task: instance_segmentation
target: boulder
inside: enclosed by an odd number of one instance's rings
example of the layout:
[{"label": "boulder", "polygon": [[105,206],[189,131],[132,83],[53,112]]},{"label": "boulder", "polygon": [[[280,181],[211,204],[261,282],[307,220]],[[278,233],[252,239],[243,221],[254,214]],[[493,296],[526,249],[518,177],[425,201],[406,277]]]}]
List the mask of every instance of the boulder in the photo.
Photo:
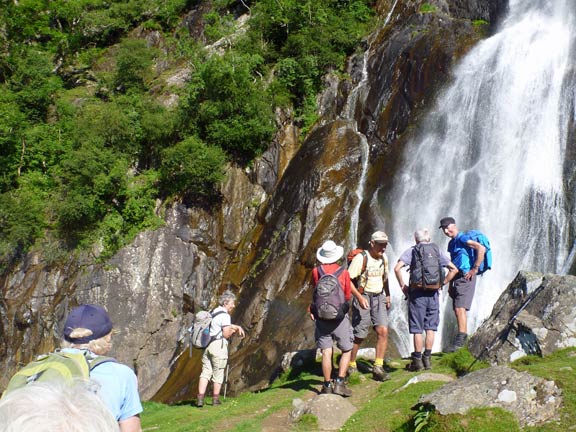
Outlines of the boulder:
[{"label": "boulder", "polygon": [[298,399],[293,401],[293,410],[290,414],[290,419],[294,422],[299,420],[302,415],[307,414],[312,414],[317,418],[319,430],[326,431],[339,430],[345,423],[351,415],[355,413],[357,409],[346,399],[340,396],[331,394],[322,394],[316,396],[308,401],[304,402]]},{"label": "boulder", "polygon": [[517,419],[521,427],[538,425],[557,418],[562,401],[561,391],[554,382],[533,376],[525,372],[518,372],[505,366],[498,366],[476,371],[448,384],[433,392],[420,397],[419,403],[432,405],[441,415],[456,414],[464,414],[472,408],[491,407],[499,407],[512,413]]},{"label": "boulder", "polygon": [[502,294],[496,303],[490,316],[470,339],[469,349],[474,356],[493,364],[505,364],[527,355],[546,355],[563,348],[576,346],[576,310],[573,306],[576,301],[576,277],[521,271]]}]

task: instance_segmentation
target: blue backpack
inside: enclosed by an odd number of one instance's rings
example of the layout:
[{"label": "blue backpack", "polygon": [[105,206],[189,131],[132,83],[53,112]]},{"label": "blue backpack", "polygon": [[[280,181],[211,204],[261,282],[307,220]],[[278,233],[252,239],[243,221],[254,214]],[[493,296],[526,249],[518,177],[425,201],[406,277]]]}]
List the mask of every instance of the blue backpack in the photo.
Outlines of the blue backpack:
[{"label": "blue backpack", "polygon": [[[479,269],[477,274],[480,275],[492,268],[492,255],[490,243],[488,238],[481,232],[477,230],[470,230],[464,233],[468,237],[472,240],[477,242],[484,246],[486,250],[485,254],[484,259],[480,265]],[[472,248],[472,264],[476,259],[476,250]]]}]

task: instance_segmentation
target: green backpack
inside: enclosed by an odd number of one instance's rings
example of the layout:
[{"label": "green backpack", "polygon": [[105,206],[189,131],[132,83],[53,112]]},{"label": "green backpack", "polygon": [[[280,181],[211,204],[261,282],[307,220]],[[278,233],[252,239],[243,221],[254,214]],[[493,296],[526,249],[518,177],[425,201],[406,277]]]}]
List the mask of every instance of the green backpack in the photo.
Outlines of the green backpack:
[{"label": "green backpack", "polygon": [[57,351],[50,353],[41,355],[29,363],[16,373],[11,379],[4,393],[4,395],[15,389],[23,387],[32,382],[43,382],[57,380],[71,381],[76,378],[84,379],[88,379],[92,370],[97,366],[106,362],[115,362],[115,359],[103,356],[92,357],[84,352],[69,352]]}]

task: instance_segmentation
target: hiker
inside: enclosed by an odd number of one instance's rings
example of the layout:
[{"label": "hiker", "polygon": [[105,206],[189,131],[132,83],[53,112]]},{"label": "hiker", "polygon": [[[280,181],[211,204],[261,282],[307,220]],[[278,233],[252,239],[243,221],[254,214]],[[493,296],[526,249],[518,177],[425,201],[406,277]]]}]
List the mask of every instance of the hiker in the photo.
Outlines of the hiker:
[{"label": "hiker", "polygon": [[[458,273],[450,284],[449,290],[449,294],[453,301],[453,309],[456,317],[458,332],[455,337],[453,344],[448,348],[448,352],[453,352],[464,346],[468,335],[467,328],[467,311],[469,311],[474,297],[476,282],[476,276],[486,253],[486,248],[481,244],[471,239],[464,233],[459,233],[455,219],[451,217],[443,217],[440,222],[440,227],[445,235],[451,239],[448,245],[448,250],[450,254],[451,260],[458,269]],[[472,250],[476,251],[476,260],[472,262],[475,254]]]},{"label": "hiker", "polygon": [[116,432],[120,431],[118,423],[106,405],[95,393],[88,383],[81,381],[70,383],[54,380],[45,382],[34,382],[10,392],[0,400],[0,432],[50,432],[55,431],[78,432]]},{"label": "hiker", "polygon": [[[359,253],[352,259],[348,270],[352,281],[357,281],[352,283],[352,292],[355,297],[352,303],[352,319],[354,342],[348,375],[357,371],[356,357],[361,344],[368,334],[371,325],[377,334],[376,351],[376,356],[372,372],[374,380],[383,381],[390,379],[384,368],[384,357],[387,349],[388,329],[388,311],[391,305],[388,276],[388,259],[384,252],[388,243],[388,238],[385,232],[377,231],[372,234],[367,253]],[[361,295],[356,297],[355,290]]]},{"label": "hiker", "polygon": [[[101,385],[98,394],[111,411],[113,415],[118,422],[121,432],[141,432],[141,423],[139,415],[142,411],[136,375],[131,368],[115,361],[107,361],[97,365],[90,373],[90,378]],[[65,323],[63,332],[64,336],[61,346],[63,352],[83,352],[86,357],[93,358],[107,355],[112,347],[112,333],[113,325],[106,310],[102,306],[91,304],[85,304],[74,308],[69,314]]]},{"label": "hiker", "polygon": [[[456,267],[431,239],[428,228],[418,229],[414,234],[415,244],[402,253],[394,268],[394,272],[400,287],[408,299],[409,331],[413,336],[414,350],[411,354],[411,363],[406,366],[409,371],[419,371],[423,369],[431,370],[431,355],[434,342],[434,337],[438,327],[440,318],[439,299],[439,293],[443,286],[450,282],[459,271]],[[409,266],[410,276],[409,286],[404,283],[402,269]],[[448,274],[444,274],[444,267],[449,269]],[[425,332],[425,345],[423,341],[422,332]]]},{"label": "hiker", "polygon": [[[351,283],[348,271],[337,263],[344,255],[343,247],[335,244],[332,240],[327,240],[317,251],[316,257],[319,265],[312,270],[312,283],[314,287],[314,299],[309,309],[310,317],[315,323],[315,339],[317,347],[322,353],[322,369],[324,381],[321,391],[322,394],[334,394],[349,398],[352,393],[345,383],[353,342],[352,328],[347,314],[349,307],[349,301],[351,297]],[[333,344],[334,340],[342,353],[339,362],[338,376],[331,382],[332,370]],[[323,296],[321,286],[325,285],[325,280],[334,282],[327,287],[340,291]]]},{"label": "hiker", "polygon": [[199,380],[197,400],[196,407],[203,407],[206,390],[210,379],[213,383],[213,393],[212,406],[218,406],[222,404],[219,397],[222,386],[225,380],[225,373],[228,363],[228,340],[232,335],[237,334],[241,337],[245,337],[245,333],[241,326],[232,324],[230,314],[235,307],[236,296],[229,289],[219,296],[219,306],[212,311],[213,318],[210,325],[210,331],[211,341],[204,351],[202,358],[202,369]]}]

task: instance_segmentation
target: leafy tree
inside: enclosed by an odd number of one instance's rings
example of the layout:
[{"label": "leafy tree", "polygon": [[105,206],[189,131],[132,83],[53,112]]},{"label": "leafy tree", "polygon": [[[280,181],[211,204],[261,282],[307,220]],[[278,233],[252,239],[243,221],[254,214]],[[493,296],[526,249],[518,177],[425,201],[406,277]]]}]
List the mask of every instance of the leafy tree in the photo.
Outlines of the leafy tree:
[{"label": "leafy tree", "polygon": [[146,82],[151,72],[150,70],[155,52],[147,47],[146,41],[139,39],[124,39],[120,45],[118,54],[116,58],[116,62],[115,87],[122,92],[133,90],[140,91],[146,90]]},{"label": "leafy tree", "polygon": [[225,155],[219,147],[205,145],[202,141],[194,137],[190,137],[162,152],[162,162],[160,170],[160,176],[164,190],[168,194],[185,192],[188,196],[210,197],[216,194],[216,186],[224,177],[223,167],[226,159]]},{"label": "leafy tree", "polygon": [[275,129],[270,97],[264,92],[261,80],[255,77],[255,72],[263,59],[258,56],[230,54],[222,57],[213,56],[200,66],[188,87],[188,98],[183,105],[183,118],[188,128],[197,132],[201,139],[225,150],[239,160],[247,161],[264,150],[268,145]]}]

